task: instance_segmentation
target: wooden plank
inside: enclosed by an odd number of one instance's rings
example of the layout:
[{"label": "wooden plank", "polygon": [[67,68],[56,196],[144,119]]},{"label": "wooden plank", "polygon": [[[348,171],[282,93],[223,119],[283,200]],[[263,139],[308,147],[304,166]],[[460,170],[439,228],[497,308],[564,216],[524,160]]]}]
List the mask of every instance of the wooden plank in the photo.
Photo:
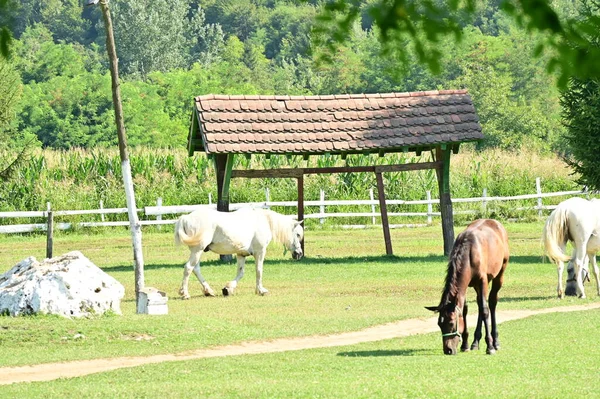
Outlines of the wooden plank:
[{"label": "wooden plank", "polygon": [[376,177],[378,190],[378,196],[380,205],[380,209],[385,242],[386,252],[387,255],[393,255],[393,251],[392,246],[391,237],[389,229],[389,224],[387,212],[387,208],[385,198],[383,178],[381,173],[376,173]]},{"label": "wooden plank", "polygon": [[47,222],[47,233],[46,254],[46,258],[50,259],[51,258],[53,257],[53,234],[54,228],[53,213],[52,211],[48,211]]},{"label": "wooden plank", "polygon": [[297,169],[282,169],[260,170],[233,170],[231,174],[231,178],[236,178],[240,177],[247,178],[297,178],[303,174],[301,167]]},{"label": "wooden plank", "polygon": [[[298,212],[298,221],[304,220],[304,182],[303,175],[300,175],[297,180],[298,200],[297,198],[298,204],[297,210]],[[304,237],[301,242],[301,248],[304,255],[305,253]]]},{"label": "wooden plank", "polygon": [[441,161],[443,165],[442,169],[436,169],[438,181],[440,204],[440,210],[442,217],[442,229],[444,244],[444,253],[447,257],[451,253],[454,242],[454,238],[453,213],[449,182],[450,170],[450,158],[451,150],[448,149],[436,148],[436,159],[439,163]]},{"label": "wooden plank", "polygon": [[421,163],[417,163],[390,165],[368,166],[344,167],[307,168],[257,170],[232,170],[231,178],[237,178],[241,177],[248,178],[299,178],[300,175],[307,174],[324,174],[347,173],[357,173],[361,172],[372,173],[396,172],[422,170],[429,169],[441,169],[443,166],[441,162],[425,162]]}]

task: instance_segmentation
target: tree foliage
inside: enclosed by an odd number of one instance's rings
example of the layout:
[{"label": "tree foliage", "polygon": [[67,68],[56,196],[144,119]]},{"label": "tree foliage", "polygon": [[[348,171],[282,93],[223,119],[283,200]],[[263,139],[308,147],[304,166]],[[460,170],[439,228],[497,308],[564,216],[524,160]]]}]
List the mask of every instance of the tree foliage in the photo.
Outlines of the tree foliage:
[{"label": "tree foliage", "polygon": [[[517,149],[523,146],[533,146],[542,151],[557,150],[563,133],[555,74],[547,74],[546,69],[556,53],[544,52],[534,59],[535,50],[552,35],[527,31],[526,20],[515,20],[517,12],[506,14],[505,0],[426,1],[398,0],[381,2],[377,0],[341,2],[266,0],[142,0],[138,1],[112,0],[111,4],[122,82],[121,86],[129,145],[184,147],[194,96],[210,93],[308,95],[348,93],[367,93],[466,88],[471,94],[478,111],[486,140],[482,146]],[[82,8],[78,0],[52,0],[44,3],[22,0],[13,11],[13,68],[22,81],[24,94],[15,105],[9,138],[34,136],[43,147],[61,148],[111,146],[116,142],[101,15],[97,7]],[[556,0],[552,5],[561,23],[583,15],[567,0]],[[328,14],[339,23],[348,23],[347,30],[341,31],[338,24],[324,25]],[[387,13],[392,6],[401,13],[395,23]],[[333,43],[333,39],[344,41],[336,47],[323,47],[318,43]],[[332,63],[318,62],[327,57]],[[9,1],[0,0],[0,7]]]},{"label": "tree foliage", "polygon": [[600,190],[600,153],[599,149],[600,137],[600,85],[597,80],[589,79],[583,80],[574,78],[569,81],[569,86],[562,97],[562,104],[564,108],[564,117],[568,131],[566,139],[570,145],[570,155],[566,158],[568,162],[580,176],[579,182],[595,190]]},{"label": "tree foliage", "polygon": [[[425,0],[373,0],[365,2],[350,0],[332,0],[325,3],[325,11],[319,16],[316,31],[320,33],[318,43],[334,48],[341,42],[345,42],[353,23],[366,13],[373,25],[380,29],[380,37],[385,46],[384,50],[391,48],[399,42],[408,42],[421,63],[426,64],[435,74],[441,71],[440,59],[444,50],[440,45],[444,36],[453,36],[457,42],[462,38],[462,30],[466,24],[477,23],[476,18],[485,16],[476,0],[455,0],[447,1]],[[553,6],[550,0],[497,0],[482,3],[491,11],[496,7],[511,17],[517,25],[531,33],[543,33],[538,42],[535,52],[538,56],[545,51],[550,55],[547,65],[547,72],[559,72],[559,86],[564,87],[570,75],[583,78],[600,77],[600,71],[597,67],[600,62],[600,49],[589,45],[586,36],[600,29],[600,16],[593,14],[572,16],[561,12],[565,3],[561,2],[558,6]],[[405,63],[404,53],[399,53],[399,59]]]},{"label": "tree foliage", "polygon": [[[595,190],[600,190],[600,79],[588,77],[584,78],[578,77],[571,77],[567,89],[562,92],[561,99],[564,121],[567,128],[565,139],[569,146],[569,153],[566,158],[568,162],[580,176],[579,182]],[[593,1],[584,1],[582,5],[582,14],[585,19],[590,19],[600,13],[600,3]],[[589,46],[600,50],[600,31],[589,31],[585,38]]]}]

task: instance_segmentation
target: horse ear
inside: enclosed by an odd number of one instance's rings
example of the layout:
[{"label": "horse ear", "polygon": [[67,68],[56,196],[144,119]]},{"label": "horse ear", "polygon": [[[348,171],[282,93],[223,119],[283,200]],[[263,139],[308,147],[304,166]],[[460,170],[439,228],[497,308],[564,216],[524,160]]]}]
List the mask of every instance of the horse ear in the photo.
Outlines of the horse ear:
[{"label": "horse ear", "polygon": [[438,313],[436,312],[439,312],[439,307],[437,306],[426,306],[425,308],[428,310]]},{"label": "horse ear", "polygon": [[303,222],[303,220],[299,220],[301,221],[294,221],[295,225],[296,226],[301,225]]}]

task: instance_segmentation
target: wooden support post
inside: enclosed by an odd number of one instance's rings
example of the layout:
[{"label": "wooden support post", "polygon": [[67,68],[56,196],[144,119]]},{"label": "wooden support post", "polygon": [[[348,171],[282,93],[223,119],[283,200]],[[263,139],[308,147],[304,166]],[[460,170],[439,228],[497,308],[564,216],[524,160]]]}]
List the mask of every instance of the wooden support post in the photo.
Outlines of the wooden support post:
[{"label": "wooden support post", "polygon": [[[162,197],[158,197],[157,200],[157,207],[162,207]],[[157,221],[162,221],[162,213],[160,213],[156,218]],[[160,231],[162,226],[159,224],[157,227]]]},{"label": "wooden support post", "polygon": [[[100,209],[103,210],[104,208],[103,204],[103,200],[101,198],[99,205],[100,203]],[[104,222],[105,220],[105,214],[103,213],[101,213],[101,222]]]},{"label": "wooden support post", "polygon": [[[300,174],[297,179],[298,202],[298,221],[300,221],[304,220],[304,183],[303,174]],[[301,242],[301,245],[302,251],[305,255],[304,237]]]},{"label": "wooden support post", "polygon": [[[369,192],[370,196],[370,200],[373,201],[374,201],[374,195],[372,187]],[[374,215],[375,213],[376,209],[374,204],[371,205],[371,210]],[[372,218],[372,224],[375,225],[376,223],[376,217],[374,216]]]},{"label": "wooden support post", "polygon": [[[108,4],[109,0],[102,0],[99,3],[103,17],[106,36],[106,45],[109,61],[109,67],[111,74],[112,94],[119,150],[121,162],[121,167],[129,218],[133,250],[136,300],[137,309],[140,309],[140,293],[143,289],[145,285],[144,278],[144,264],[142,246],[142,236],[141,225],[138,218],[131,168],[127,147],[127,143],[120,88],[120,83],[118,71],[118,60],[115,43],[111,16]],[[87,4],[92,5],[98,2],[88,0]]]},{"label": "wooden support post", "polygon": [[[323,216],[325,213],[325,207],[324,203],[325,199],[325,192],[321,187],[320,192],[320,201],[321,203],[320,208],[320,212]],[[320,219],[320,224],[324,224],[326,218],[322,217]]]},{"label": "wooden support post", "polygon": [[541,181],[540,177],[536,177],[536,192],[538,196],[537,201],[538,217],[541,218],[542,216],[542,198],[541,193],[542,195],[541,185]]},{"label": "wooden support post", "polygon": [[53,257],[53,213],[50,209],[47,213],[47,237],[46,254],[46,258],[50,259],[51,258]]},{"label": "wooden support post", "polygon": [[444,244],[444,255],[449,256],[452,250],[454,242],[453,211],[450,193],[449,177],[450,167],[450,161],[451,149],[443,148],[438,147],[436,150],[436,160],[441,162],[441,169],[436,169],[438,180],[440,204],[440,209],[442,221],[442,228]]},{"label": "wooden support post", "polygon": [[427,190],[426,192],[427,202],[427,224],[429,225],[433,224],[432,223],[433,205],[432,204],[431,191]]},{"label": "wooden support post", "polygon": [[386,252],[387,255],[393,255],[393,251],[392,246],[387,211],[387,207],[385,198],[384,185],[383,180],[382,173],[376,171],[376,176],[378,191],[378,195],[382,222]]},{"label": "wooden support post", "polygon": [[[217,181],[217,210],[221,212],[229,212],[229,188],[233,163],[234,154],[215,154],[214,159]],[[231,255],[221,255],[220,260],[227,263],[231,262],[233,258]]]}]

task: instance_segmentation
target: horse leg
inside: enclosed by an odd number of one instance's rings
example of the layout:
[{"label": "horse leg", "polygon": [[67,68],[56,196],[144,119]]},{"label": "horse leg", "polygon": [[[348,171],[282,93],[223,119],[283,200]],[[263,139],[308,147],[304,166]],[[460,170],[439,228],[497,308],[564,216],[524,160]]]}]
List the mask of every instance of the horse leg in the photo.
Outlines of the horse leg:
[{"label": "horse leg", "polygon": [[580,298],[586,298],[583,285],[583,271],[585,267],[584,263],[586,260],[587,253],[586,255],[587,240],[576,246],[576,254],[574,258],[575,275],[576,279],[577,287],[577,291]]},{"label": "horse leg", "polygon": [[[481,311],[478,311],[478,317],[476,327],[474,334],[474,338],[470,349],[473,350],[478,350],[479,348],[479,343],[482,336],[482,315]],[[480,290],[477,286],[475,289],[477,297],[478,310],[479,309],[481,309],[481,305],[479,300],[480,294]]]},{"label": "horse leg", "polygon": [[267,295],[269,291],[263,287],[262,283],[263,263],[266,253],[266,249],[261,249],[263,250],[255,252],[256,270],[256,288],[255,292],[259,295]]},{"label": "horse leg", "polygon": [[204,295],[212,297],[216,296],[216,295],[213,289],[209,286],[208,282],[204,279],[202,275],[201,276],[200,264],[198,263],[193,269],[193,271],[196,276],[198,280],[201,284],[203,288]]},{"label": "horse leg", "polygon": [[[565,291],[563,290],[562,279],[564,267],[564,262],[560,259],[557,263],[558,284],[557,287],[557,295],[559,299],[563,299],[565,295]],[[568,282],[567,285],[568,287]]]},{"label": "horse leg", "polygon": [[501,275],[496,277],[493,282],[489,297],[489,307],[491,319],[491,332],[493,343],[492,347],[496,350],[500,350],[500,345],[498,337],[497,325],[496,316],[496,308],[498,300],[498,293],[502,286],[503,280],[503,275]]},{"label": "horse leg", "polygon": [[475,333],[477,342],[478,342],[481,337],[481,329],[480,322],[482,322],[485,328],[485,338],[487,347],[486,352],[488,354],[494,354],[495,352],[493,341],[491,334],[490,327],[490,310],[486,299],[487,293],[487,281],[485,278],[481,280],[481,284],[477,290],[477,300],[479,309],[478,328],[479,331]]},{"label": "horse leg", "polygon": [[188,290],[189,277],[192,271],[193,271],[203,287],[203,291],[206,296],[215,296],[215,294],[201,274],[200,271],[200,261],[203,250],[201,246],[197,246],[190,249],[191,253],[189,258],[184,267],[183,280],[179,292],[183,299],[189,299],[190,297]]},{"label": "horse leg", "polygon": [[244,276],[245,260],[245,256],[237,255],[237,275],[235,279],[227,283],[222,290],[223,296],[233,295],[235,290],[237,286],[238,281]]},{"label": "horse leg", "polygon": [[468,340],[469,335],[468,333],[467,322],[468,306],[466,302],[465,300],[462,313],[463,323],[464,327],[461,336],[462,339],[461,350],[463,352],[469,351]]},{"label": "horse leg", "polygon": [[600,297],[600,275],[599,271],[600,271],[597,264],[596,255],[597,254],[593,253],[587,255],[592,264],[592,268],[593,268],[596,281],[597,291],[597,292]]}]

